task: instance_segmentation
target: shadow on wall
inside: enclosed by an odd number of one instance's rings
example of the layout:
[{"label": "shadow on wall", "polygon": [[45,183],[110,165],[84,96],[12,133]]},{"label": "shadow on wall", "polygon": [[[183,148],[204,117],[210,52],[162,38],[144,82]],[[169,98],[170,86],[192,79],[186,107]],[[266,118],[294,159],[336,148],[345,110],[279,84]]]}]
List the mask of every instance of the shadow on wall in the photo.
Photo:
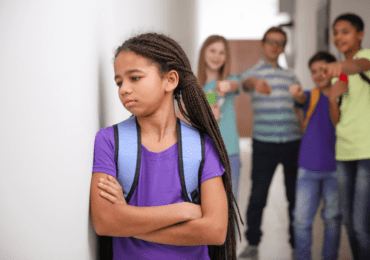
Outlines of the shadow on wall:
[{"label": "shadow on wall", "polygon": [[99,125],[99,129],[106,127],[107,120],[106,120],[105,116],[107,113],[107,96],[105,91],[104,90],[104,82],[106,82],[106,78],[104,74],[104,71],[103,66],[104,66],[102,58],[100,54],[98,64],[98,101],[97,99],[98,105],[98,110],[99,116],[98,114]]}]

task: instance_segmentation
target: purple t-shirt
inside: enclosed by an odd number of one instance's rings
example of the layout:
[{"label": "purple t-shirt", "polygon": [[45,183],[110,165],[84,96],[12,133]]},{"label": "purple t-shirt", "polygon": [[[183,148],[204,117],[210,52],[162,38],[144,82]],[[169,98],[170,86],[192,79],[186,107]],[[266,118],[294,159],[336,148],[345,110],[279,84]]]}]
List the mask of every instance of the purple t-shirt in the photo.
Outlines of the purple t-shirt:
[{"label": "purple t-shirt", "polygon": [[[300,148],[298,166],[313,171],[331,172],[336,170],[335,159],[335,144],[336,140],[335,129],[330,118],[329,109],[329,100],[325,95],[321,94],[315,109],[310,119],[306,130],[302,139]],[[310,100],[310,91],[305,91],[307,99],[302,108],[305,115],[308,109]]]},{"label": "purple t-shirt", "polygon": [[[143,146],[141,152],[142,158],[138,184],[128,205],[145,207],[150,206],[157,206],[177,203],[185,201],[181,193],[182,191],[178,166],[178,146],[177,143],[171,147],[159,153],[151,152]],[[194,246],[185,246],[165,245],[146,241],[130,237],[113,237],[113,259],[159,259],[163,260],[204,259],[209,259],[208,252],[208,248],[206,245]],[[112,126],[101,130],[97,134],[95,139],[93,172],[102,172],[116,177],[116,167],[114,159],[115,152],[114,131]],[[201,178],[201,182],[217,176],[221,176],[225,171],[221,163],[216,149],[210,137],[205,135],[205,157],[204,166]]]}]

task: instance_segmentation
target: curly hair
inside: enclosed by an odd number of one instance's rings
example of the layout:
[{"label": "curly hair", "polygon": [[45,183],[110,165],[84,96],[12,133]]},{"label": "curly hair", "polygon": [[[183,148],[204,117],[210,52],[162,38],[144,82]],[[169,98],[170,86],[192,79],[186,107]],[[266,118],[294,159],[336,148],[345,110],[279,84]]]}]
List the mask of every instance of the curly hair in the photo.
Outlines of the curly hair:
[{"label": "curly hair", "polygon": [[[132,52],[147,58],[157,64],[160,72],[165,74],[171,70],[177,71],[179,75],[179,83],[174,92],[174,97],[177,101],[180,111],[186,120],[199,130],[209,135],[213,141],[216,148],[225,171],[222,177],[227,196],[228,204],[228,227],[226,240],[224,245],[220,246],[208,246],[209,250],[209,254],[212,260],[224,259],[227,253],[227,260],[236,260],[236,253],[235,224],[236,222],[240,237],[239,225],[237,219],[236,208],[240,218],[240,212],[232,191],[232,185],[230,171],[230,164],[227,152],[217,123],[203,91],[199,85],[195,76],[192,71],[190,63],[185,53],[179,44],[172,39],[164,35],[155,33],[146,33],[129,39],[122,44],[115,52],[115,58],[122,52]],[[186,113],[180,101],[182,97]]]}]

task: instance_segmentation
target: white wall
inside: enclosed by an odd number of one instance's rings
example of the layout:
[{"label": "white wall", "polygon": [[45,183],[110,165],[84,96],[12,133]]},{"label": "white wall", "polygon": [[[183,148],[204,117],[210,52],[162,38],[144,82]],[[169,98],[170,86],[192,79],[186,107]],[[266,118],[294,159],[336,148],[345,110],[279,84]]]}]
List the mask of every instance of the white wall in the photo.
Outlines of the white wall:
[{"label": "white wall", "polygon": [[138,34],[153,31],[159,32],[167,35],[178,41],[188,56],[192,65],[194,64],[195,38],[194,28],[196,23],[195,14],[195,0],[185,1],[159,0],[138,0],[134,1],[109,1],[101,4],[99,16],[99,42],[101,47],[99,53],[100,67],[99,72],[99,76],[101,99],[101,110],[104,114],[101,126],[105,127],[119,122],[132,115],[124,109],[118,98],[116,86],[114,80],[113,64],[114,50],[127,39]]},{"label": "white wall", "polygon": [[94,136],[99,127],[119,122],[129,115],[118,101],[117,90],[113,80],[113,50],[128,36],[141,31],[158,30],[172,36],[183,44],[185,50],[191,52],[195,41],[190,29],[195,23],[189,20],[194,16],[194,1],[174,2],[169,0],[137,1],[40,1],[0,1],[0,8],[0,84],[1,88],[0,105],[0,117],[2,121],[0,153],[2,171],[0,185],[0,259],[96,259],[96,238],[89,216],[89,196]]},{"label": "white wall", "polygon": [[[2,1],[0,11],[0,44],[1,54],[0,65],[1,107],[0,112],[2,121],[0,154],[2,169],[2,179],[0,183],[0,259],[89,259],[93,256],[92,246],[94,240],[89,223],[89,184],[91,176],[92,153],[94,136],[97,129],[97,106],[96,102],[97,84],[97,65],[94,21],[96,6],[81,2],[67,3],[43,1],[32,2],[22,1]],[[83,9],[84,15],[80,16]]]},{"label": "white wall", "polygon": [[321,0],[313,0],[309,1],[303,0],[296,0],[295,4],[294,27],[294,41],[295,63],[294,70],[304,90],[310,90],[314,88],[309,69],[307,64],[310,58],[316,53],[317,49],[317,41],[316,37],[317,33],[317,23],[316,25],[317,17],[317,11]]}]

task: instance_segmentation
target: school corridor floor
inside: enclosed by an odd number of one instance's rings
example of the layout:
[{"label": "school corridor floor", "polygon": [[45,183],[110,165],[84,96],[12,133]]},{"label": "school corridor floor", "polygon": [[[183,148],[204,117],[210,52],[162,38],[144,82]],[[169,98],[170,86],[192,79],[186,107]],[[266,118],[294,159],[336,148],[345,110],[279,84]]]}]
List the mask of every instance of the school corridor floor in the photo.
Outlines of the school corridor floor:
[{"label": "school corridor floor", "polygon": [[[263,233],[262,239],[259,248],[259,260],[288,260],[292,259],[292,251],[288,239],[288,224],[287,201],[285,195],[283,169],[282,165],[279,165],[274,175],[269,191],[267,205],[264,210],[261,229]],[[250,138],[240,138],[240,147],[242,166],[240,174],[238,202],[243,220],[245,224],[245,216],[250,194],[251,184],[250,176],[251,172],[251,166],[252,146]],[[321,260],[321,252],[323,236],[323,223],[320,214],[321,210],[319,209],[318,214],[316,214],[313,232],[312,260]],[[348,260],[352,259],[346,234],[344,232],[344,228],[342,225],[342,232],[341,243],[339,251],[339,260]],[[244,234],[246,227],[241,227],[242,235],[242,241],[237,240],[237,254],[238,256],[247,244]]]}]

